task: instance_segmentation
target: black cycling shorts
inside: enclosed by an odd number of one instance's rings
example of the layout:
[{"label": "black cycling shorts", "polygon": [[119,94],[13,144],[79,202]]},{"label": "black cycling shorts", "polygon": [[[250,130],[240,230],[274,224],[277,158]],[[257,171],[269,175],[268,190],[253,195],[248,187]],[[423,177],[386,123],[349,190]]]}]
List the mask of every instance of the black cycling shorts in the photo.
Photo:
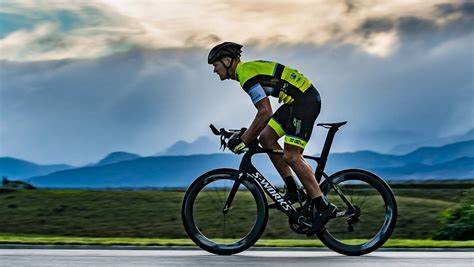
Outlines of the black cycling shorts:
[{"label": "black cycling shorts", "polygon": [[291,145],[297,146],[304,149],[310,138],[314,124],[320,112],[321,106],[321,100],[318,91],[312,86],[306,90],[303,97],[297,99],[289,105],[285,104],[280,107],[273,115],[268,124],[278,135],[280,137],[285,136],[284,142]]}]

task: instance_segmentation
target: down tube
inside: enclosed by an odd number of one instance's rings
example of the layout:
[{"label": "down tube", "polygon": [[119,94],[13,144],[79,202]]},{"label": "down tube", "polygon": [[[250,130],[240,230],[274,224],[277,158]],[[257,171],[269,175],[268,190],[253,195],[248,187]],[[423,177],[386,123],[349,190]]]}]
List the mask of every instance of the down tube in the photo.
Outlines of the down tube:
[{"label": "down tube", "polygon": [[280,208],[288,217],[296,219],[298,215],[295,209],[279,194],[277,189],[260,173],[259,173],[254,167],[252,172],[247,172],[247,176],[252,178],[258,182],[262,188],[272,200],[280,206]]}]

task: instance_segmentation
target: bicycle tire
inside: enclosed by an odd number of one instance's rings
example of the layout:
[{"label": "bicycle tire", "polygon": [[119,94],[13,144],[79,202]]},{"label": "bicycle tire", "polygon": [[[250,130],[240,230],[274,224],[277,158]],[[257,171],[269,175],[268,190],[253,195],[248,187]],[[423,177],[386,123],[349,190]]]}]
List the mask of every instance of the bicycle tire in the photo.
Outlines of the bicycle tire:
[{"label": "bicycle tire", "polygon": [[340,184],[345,181],[364,182],[376,189],[380,196],[384,200],[385,208],[385,215],[383,224],[375,236],[365,243],[353,245],[354,244],[348,244],[334,237],[328,229],[323,230],[322,232],[318,234],[319,239],[330,249],[339,253],[350,256],[357,256],[367,254],[374,251],[383,245],[390,237],[395,227],[398,214],[398,209],[394,195],[388,184],[382,179],[376,175],[367,171],[358,169],[346,169],[338,172],[328,177],[321,185],[321,189],[324,194],[327,195],[331,189],[331,183],[336,184]]},{"label": "bicycle tire", "polygon": [[208,184],[221,179],[235,180],[238,179],[239,171],[234,169],[223,168],[213,170],[206,173],[197,178],[188,188],[183,199],[181,214],[182,222],[186,232],[193,242],[201,248],[209,252],[220,255],[232,255],[243,251],[254,245],[264,232],[268,219],[268,211],[266,198],[260,186],[254,180],[243,178],[240,183],[249,191],[255,202],[257,209],[255,223],[246,235],[240,240],[231,244],[220,244],[215,242],[204,235],[196,224],[194,217],[195,201],[198,196]]}]

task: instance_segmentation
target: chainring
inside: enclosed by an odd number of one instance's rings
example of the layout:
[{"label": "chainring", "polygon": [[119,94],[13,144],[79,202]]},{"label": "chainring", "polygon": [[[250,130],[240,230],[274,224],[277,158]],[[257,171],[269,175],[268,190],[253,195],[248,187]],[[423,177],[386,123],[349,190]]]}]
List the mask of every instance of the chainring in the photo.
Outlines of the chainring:
[{"label": "chainring", "polygon": [[[298,234],[305,234],[311,229],[308,226],[299,222],[294,220],[293,218],[289,218],[289,226],[291,230]],[[296,210],[298,214],[298,218],[300,218],[307,219],[310,211],[309,210],[309,204],[307,201],[305,204],[300,207],[296,208]]]}]

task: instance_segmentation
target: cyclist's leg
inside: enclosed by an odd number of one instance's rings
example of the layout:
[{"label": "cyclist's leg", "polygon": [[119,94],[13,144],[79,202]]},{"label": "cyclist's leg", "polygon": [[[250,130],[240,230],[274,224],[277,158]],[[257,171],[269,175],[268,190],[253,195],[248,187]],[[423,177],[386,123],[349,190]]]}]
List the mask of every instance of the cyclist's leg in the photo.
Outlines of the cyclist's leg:
[{"label": "cyclist's leg", "polygon": [[312,198],[320,197],[322,194],[318,184],[315,178],[315,174],[312,168],[304,159],[302,155],[305,147],[310,138],[315,121],[320,112],[321,106],[319,95],[316,90],[312,87],[308,93],[307,97],[302,101],[293,104],[286,127],[286,133],[283,159],[288,163],[306,189],[309,196]]},{"label": "cyclist's leg", "polygon": [[302,155],[304,149],[311,135],[315,120],[319,114],[321,106],[320,97],[315,88],[313,88],[307,91],[309,97],[307,97],[299,103],[294,103],[292,112],[290,114],[290,122],[287,126],[285,139],[284,154],[283,158],[291,167],[305,187],[311,198],[312,206],[312,226],[306,235],[312,235],[321,231],[329,220],[335,217],[337,210],[336,206],[328,202],[326,198],[322,193],[318,184],[315,178],[315,174],[305,161]]},{"label": "cyclist's leg", "polygon": [[283,159],[291,168],[296,174],[306,190],[308,195],[313,199],[322,195],[322,193],[318,184],[315,179],[315,175],[310,165],[306,162],[302,156],[303,150],[300,146],[298,146],[285,142],[284,147],[284,154]]},{"label": "cyclist's leg", "polygon": [[[284,117],[288,115],[288,108],[285,104],[278,109],[268,123],[268,124],[263,130],[259,137],[259,141],[262,146],[267,149],[272,149],[283,150],[278,141],[285,133],[281,123],[278,121],[283,121]],[[287,163],[283,159],[281,155],[273,155],[269,154],[270,159],[280,175],[283,178],[291,176],[291,170]]]}]

